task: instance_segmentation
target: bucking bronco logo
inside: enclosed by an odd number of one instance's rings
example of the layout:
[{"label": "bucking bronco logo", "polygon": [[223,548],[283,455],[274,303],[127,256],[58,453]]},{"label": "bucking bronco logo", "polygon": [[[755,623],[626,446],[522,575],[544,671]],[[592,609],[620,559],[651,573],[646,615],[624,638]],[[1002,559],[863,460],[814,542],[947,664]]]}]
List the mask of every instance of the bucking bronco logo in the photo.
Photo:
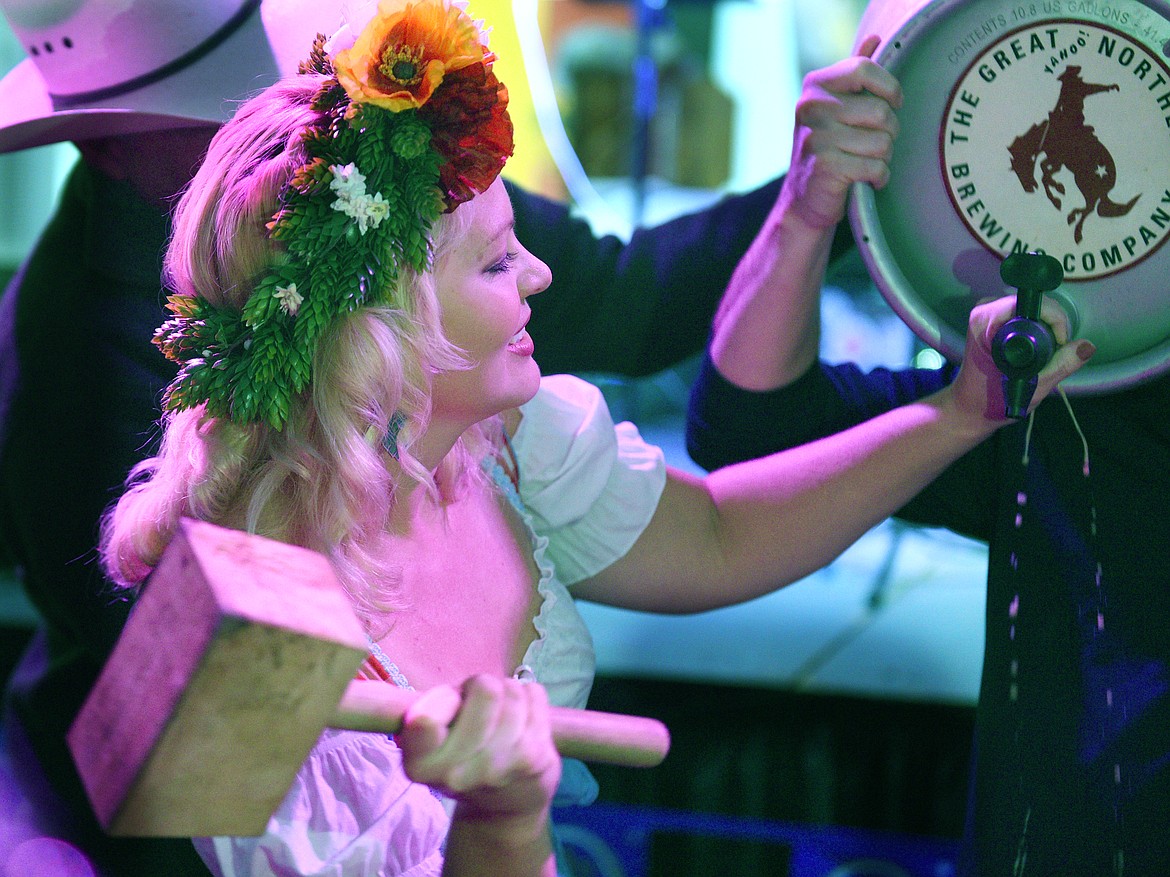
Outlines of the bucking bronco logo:
[{"label": "bucking bronco logo", "polygon": [[954,87],[940,134],[942,169],[952,201],[967,228],[987,247],[999,255],[1038,249],[1061,260],[1068,282],[1110,275],[1153,253],[1170,235],[1170,67],[1138,43],[1109,28],[1082,20],[1044,21],[1007,34],[977,57]]},{"label": "bucking bronco logo", "polygon": [[1116,166],[1110,151],[1098,138],[1093,127],[1086,124],[1084,110],[1086,96],[1120,90],[1117,84],[1090,84],[1082,80],[1080,66],[1070,65],[1058,75],[1061,87],[1056,106],[1045,121],[1034,125],[1010,144],[1011,167],[1026,192],[1034,192],[1037,187],[1035,172],[1038,162],[1045,194],[1056,209],[1062,209],[1066,188],[1055,176],[1063,168],[1070,169],[1084,203],[1068,211],[1067,222],[1073,227],[1075,243],[1082,243],[1085,220],[1094,213],[1107,218],[1125,216],[1141,197],[1136,195],[1124,204],[1115,203],[1109,196],[1117,180]]}]

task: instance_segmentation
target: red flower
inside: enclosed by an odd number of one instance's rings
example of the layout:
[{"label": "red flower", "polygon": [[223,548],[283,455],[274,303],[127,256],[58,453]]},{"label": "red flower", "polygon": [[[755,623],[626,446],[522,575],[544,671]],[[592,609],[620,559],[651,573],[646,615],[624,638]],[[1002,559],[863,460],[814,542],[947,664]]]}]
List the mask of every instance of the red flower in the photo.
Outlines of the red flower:
[{"label": "red flower", "polygon": [[440,185],[449,210],[487,189],[499,174],[513,151],[513,127],[507,111],[508,91],[487,66],[476,65],[464,68],[448,76],[439,92],[418,113],[432,131],[432,143],[445,160],[440,169]]}]

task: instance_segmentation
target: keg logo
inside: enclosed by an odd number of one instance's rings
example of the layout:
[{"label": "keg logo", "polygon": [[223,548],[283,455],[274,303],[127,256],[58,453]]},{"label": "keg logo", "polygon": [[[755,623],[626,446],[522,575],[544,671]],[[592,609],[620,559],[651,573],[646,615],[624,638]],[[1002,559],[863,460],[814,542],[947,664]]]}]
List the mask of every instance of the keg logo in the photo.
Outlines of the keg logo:
[{"label": "keg logo", "polygon": [[1113,275],[1156,251],[1170,235],[1170,70],[1161,58],[1127,36],[1100,24],[1063,19],[1043,21],[1006,34],[975,59],[952,89],[940,134],[942,171],[952,203],[968,230],[997,256],[1035,250],[1050,254],[1062,262],[1067,282]]}]

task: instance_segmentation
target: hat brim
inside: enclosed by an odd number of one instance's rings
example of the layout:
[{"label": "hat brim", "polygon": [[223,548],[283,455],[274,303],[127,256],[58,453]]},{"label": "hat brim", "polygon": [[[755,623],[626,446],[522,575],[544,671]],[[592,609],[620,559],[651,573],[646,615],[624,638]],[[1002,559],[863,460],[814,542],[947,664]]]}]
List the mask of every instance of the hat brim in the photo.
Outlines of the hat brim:
[{"label": "hat brim", "polygon": [[239,102],[296,69],[297,62],[308,56],[316,32],[332,33],[339,21],[338,3],[321,0],[268,0],[227,39],[195,62],[168,77],[101,102],[57,110],[33,61],[24,60],[0,80],[0,153],[61,142],[223,123],[231,116]]},{"label": "hat brim", "polygon": [[23,61],[0,82],[0,153],[15,151],[67,141],[77,141],[149,131],[157,131],[218,123],[218,119],[213,120],[172,113],[145,112],[129,107],[87,108],[55,111],[35,67],[28,61]]}]

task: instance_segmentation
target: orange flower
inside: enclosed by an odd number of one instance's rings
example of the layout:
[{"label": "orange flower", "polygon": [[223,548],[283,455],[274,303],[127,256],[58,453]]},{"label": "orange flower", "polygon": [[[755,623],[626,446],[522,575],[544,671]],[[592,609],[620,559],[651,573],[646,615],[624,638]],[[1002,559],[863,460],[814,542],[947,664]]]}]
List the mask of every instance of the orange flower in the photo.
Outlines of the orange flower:
[{"label": "orange flower", "polygon": [[351,48],[338,51],[332,60],[335,75],[354,105],[347,115],[365,103],[394,113],[415,109],[431,131],[431,144],[442,157],[439,184],[448,211],[488,188],[513,152],[513,127],[507,111],[508,93],[491,69],[496,56],[488,50],[479,24],[467,15],[460,0],[380,0],[376,16],[367,24]]},{"label": "orange flower", "polygon": [[338,80],[354,103],[368,103],[396,112],[425,105],[448,75],[473,65],[487,66],[494,58],[483,44],[478,26],[462,9],[446,0],[406,0],[381,0],[376,15],[365,27],[351,48],[339,51],[332,60]]}]

